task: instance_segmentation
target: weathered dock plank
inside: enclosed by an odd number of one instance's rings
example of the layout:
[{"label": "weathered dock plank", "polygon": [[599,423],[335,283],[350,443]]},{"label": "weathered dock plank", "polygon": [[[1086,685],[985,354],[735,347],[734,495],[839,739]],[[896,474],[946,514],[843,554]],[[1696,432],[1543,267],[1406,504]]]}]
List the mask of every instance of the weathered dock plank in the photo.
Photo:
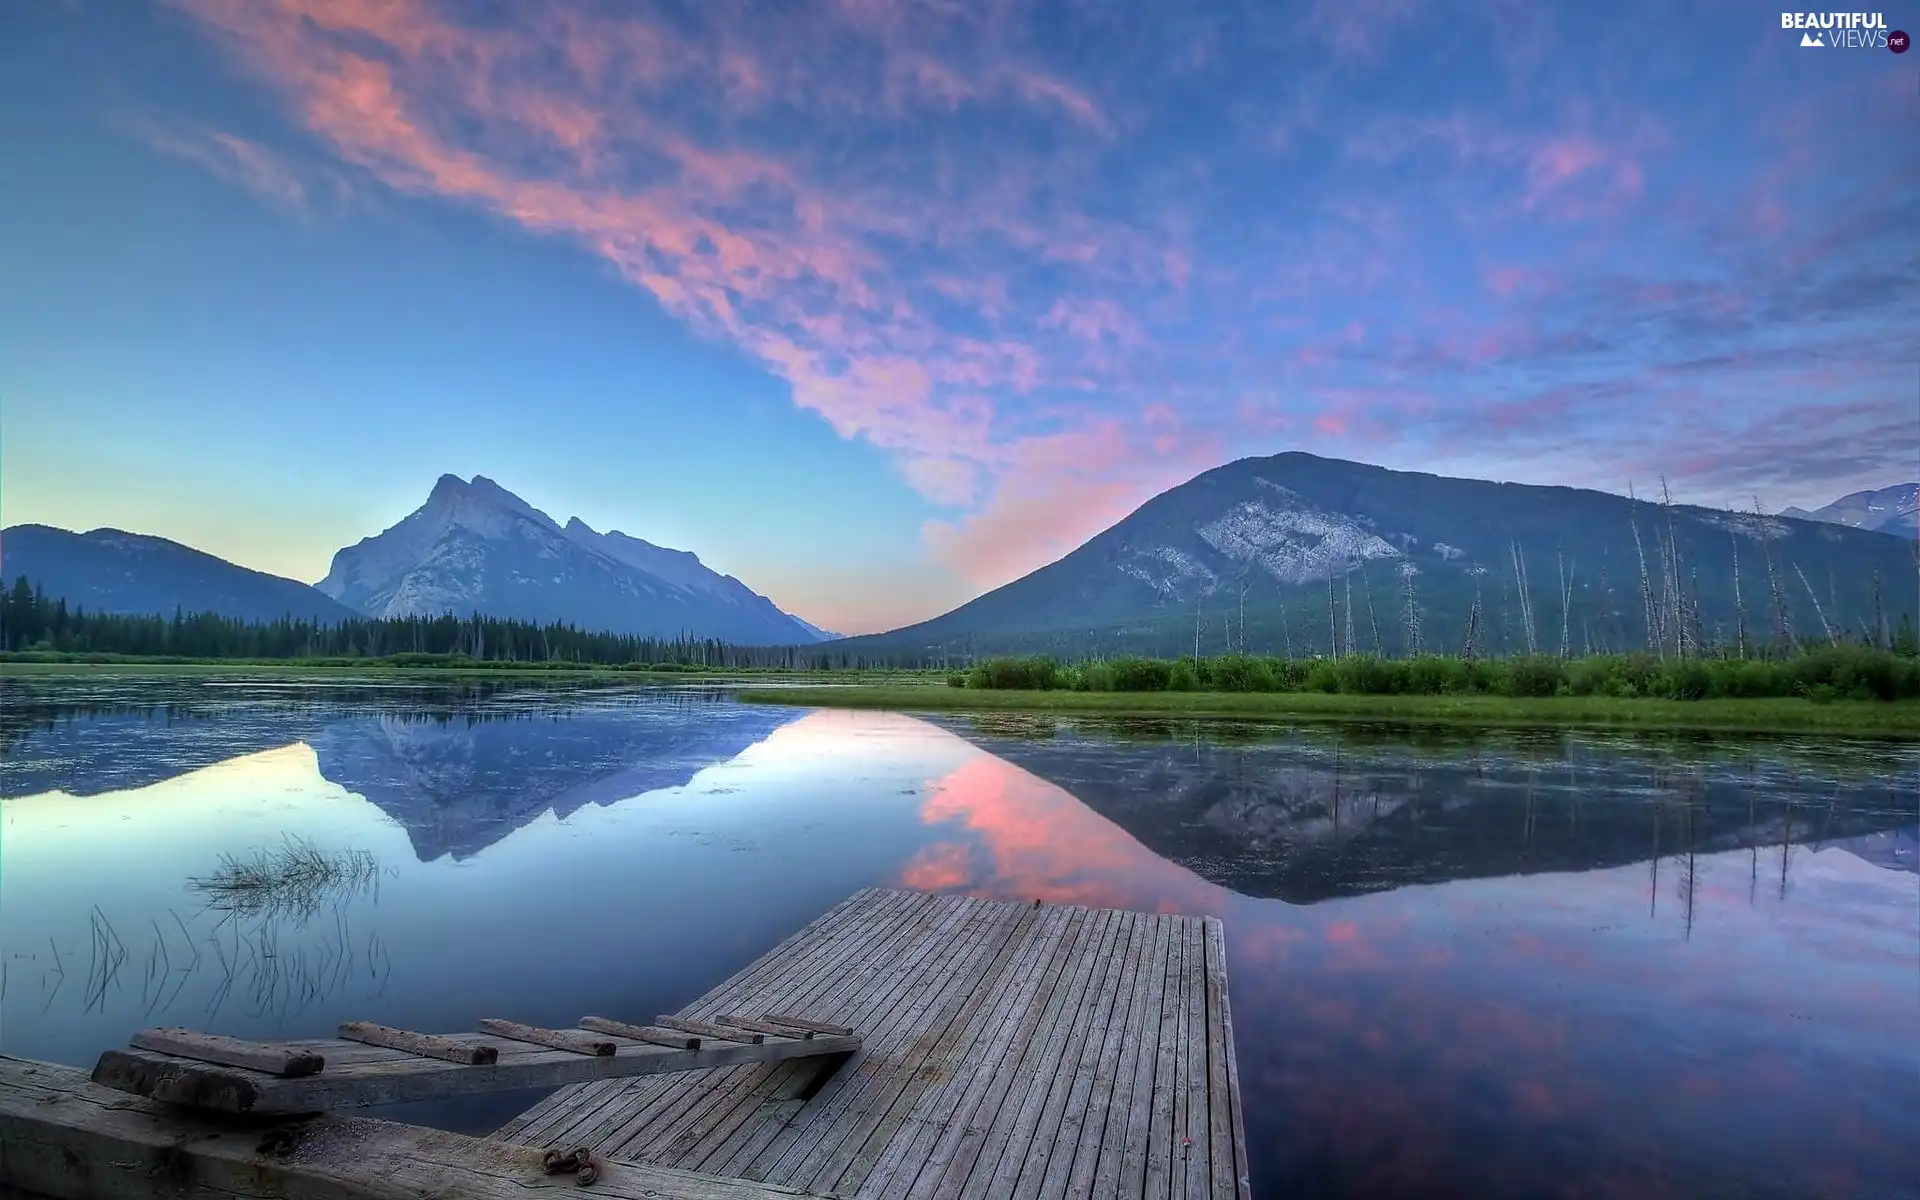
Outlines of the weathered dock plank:
[{"label": "weathered dock plank", "polygon": [[139,1031],[130,1036],[129,1044],[140,1049],[162,1053],[198,1062],[248,1069],[276,1077],[303,1077],[317,1074],[323,1070],[325,1063],[323,1055],[287,1047],[176,1028],[160,1028]]},{"label": "weathered dock plank", "polygon": [[998,991],[954,1043],[937,1049],[938,1060],[919,1073],[896,1106],[910,1102],[913,1106],[895,1129],[884,1126],[870,1135],[868,1147],[849,1165],[839,1185],[842,1189],[857,1186],[866,1195],[905,1195],[964,1101],[975,1094],[974,1073],[980,1063],[997,1063],[1017,1020],[1044,979],[1068,920],[1067,911],[1057,907],[1043,911],[1037,936],[1021,939],[1019,958],[1007,986]]},{"label": "weathered dock plank", "polygon": [[[916,1198],[956,1195],[983,1154],[994,1119],[1015,1081],[1015,1072],[1006,1068],[1023,1060],[1039,1031],[1050,1027],[1071,988],[1073,976],[1065,969],[1078,952],[1095,914],[1084,908],[1068,908],[1066,925],[1036,991],[1010,1036],[994,1045],[998,1052],[988,1061],[976,1063],[972,1080],[960,1102],[954,1118],[923,1164],[918,1164],[914,1184],[907,1194]],[[862,1187],[864,1193],[881,1197],[887,1193]],[[901,1173],[916,1171],[911,1163]]]},{"label": "weathered dock plank", "polygon": [[468,1065],[482,1065],[497,1062],[498,1052],[494,1047],[460,1043],[435,1035],[423,1034],[362,1021],[350,1021],[341,1024],[337,1032],[340,1039]]}]

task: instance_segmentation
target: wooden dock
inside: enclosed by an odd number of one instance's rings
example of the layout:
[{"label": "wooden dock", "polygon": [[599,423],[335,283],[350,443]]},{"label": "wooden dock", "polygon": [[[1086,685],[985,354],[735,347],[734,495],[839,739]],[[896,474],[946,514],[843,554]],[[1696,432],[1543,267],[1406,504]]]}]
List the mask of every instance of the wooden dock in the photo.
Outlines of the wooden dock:
[{"label": "wooden dock", "polygon": [[[489,1020],[479,1034],[423,1035],[351,1023],[340,1038],[255,1044],[158,1029],[103,1057],[91,1079],[74,1069],[0,1058],[0,1185],[63,1199],[144,1195],[311,1198],[410,1195],[514,1196],[538,1186],[589,1186],[605,1195],[710,1200],[808,1196],[1017,1200],[1028,1197],[1251,1198],[1220,922],[1202,918],[863,889],[688,1007],[643,1026],[592,1017],[560,1032]],[[304,1110],[541,1084],[567,1084],[487,1139]],[[156,1171],[179,1185],[154,1190]]]},{"label": "wooden dock", "polygon": [[838,1071],[800,1062],[737,1068],[696,1076],[597,1083],[563,1089],[498,1131],[498,1139],[542,1146],[585,1145],[614,1158],[782,1185],[820,1196],[1017,1198],[1030,1196],[1243,1197],[1250,1195],[1227,995],[1222,929],[1218,920],[1062,906],[1040,906],[872,889],[859,892],[683,1011],[697,1017],[740,1008],[803,1011],[861,1030],[866,1044]]}]

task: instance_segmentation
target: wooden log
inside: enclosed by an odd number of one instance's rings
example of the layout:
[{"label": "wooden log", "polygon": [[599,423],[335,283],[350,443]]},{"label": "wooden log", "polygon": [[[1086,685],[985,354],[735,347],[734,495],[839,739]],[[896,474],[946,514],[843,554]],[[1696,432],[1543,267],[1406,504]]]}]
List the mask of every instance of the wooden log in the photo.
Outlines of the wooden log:
[{"label": "wooden log", "polygon": [[606,1057],[614,1055],[618,1048],[616,1043],[602,1039],[597,1039],[576,1031],[546,1029],[497,1018],[483,1018],[477,1023],[480,1032],[493,1036],[593,1056]]},{"label": "wooden log", "polygon": [[165,1102],[237,1113],[254,1112],[261,1096],[261,1082],[275,1078],[261,1073],[203,1065],[171,1056],[130,1049],[104,1051],[92,1072],[91,1082],[105,1087]]},{"label": "wooden log", "polygon": [[714,1018],[717,1023],[772,1036],[810,1040],[817,1036],[816,1031],[799,1029],[789,1026],[784,1026],[754,1018],[734,1015],[721,1015]]},{"label": "wooden log", "polygon": [[[142,1200],[162,1194],[173,1200],[395,1200],[399,1197],[458,1196],[466,1200],[524,1200],[541,1188],[582,1192],[572,1177],[545,1174],[542,1149],[385,1121],[327,1116],[280,1124],[165,1107],[89,1083],[76,1068],[0,1057],[0,1193],[12,1188],[48,1200]],[[608,1200],[794,1200],[804,1194],[786,1187],[630,1162],[598,1160],[591,1192]],[[465,1075],[488,1068],[444,1068]]]},{"label": "wooden log", "polygon": [[679,1031],[652,1026],[642,1026],[595,1016],[585,1016],[576,1023],[580,1028],[677,1049],[696,1050],[700,1048],[701,1040],[698,1036]]},{"label": "wooden log", "polygon": [[128,1041],[133,1047],[201,1062],[245,1068],[280,1077],[303,1077],[321,1073],[325,1059],[320,1055],[279,1046],[176,1028],[157,1028],[136,1032]]},{"label": "wooden log", "polygon": [[489,1045],[456,1042],[446,1038],[388,1027],[368,1022],[355,1021],[342,1023],[337,1033],[341,1039],[391,1049],[450,1062],[472,1065],[487,1065],[498,1061],[498,1048]]},{"label": "wooden log", "polygon": [[716,1039],[756,1045],[764,1043],[764,1034],[704,1021],[682,1019],[670,1016],[658,1016],[654,1024],[669,1028]]},{"label": "wooden log", "polygon": [[812,1031],[816,1033],[838,1036],[851,1036],[855,1031],[851,1028],[801,1017],[769,1013],[760,1015],[759,1019],[766,1022],[783,1026]]}]

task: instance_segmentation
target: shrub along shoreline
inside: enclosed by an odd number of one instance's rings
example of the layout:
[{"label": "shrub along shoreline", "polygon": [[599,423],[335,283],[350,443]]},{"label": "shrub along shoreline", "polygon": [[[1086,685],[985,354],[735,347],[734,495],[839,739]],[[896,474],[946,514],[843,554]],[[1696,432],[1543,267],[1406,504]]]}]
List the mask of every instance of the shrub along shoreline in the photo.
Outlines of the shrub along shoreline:
[{"label": "shrub along shoreline", "polygon": [[1064,664],[1047,658],[993,659],[947,677],[947,687],[867,685],[741,690],[743,701],[813,706],[934,710],[1077,712],[1116,715],[1425,723],[1512,727],[1737,731],[1755,733],[1826,733],[1920,741],[1920,660],[1883,651],[1843,646],[1775,659],[1661,661],[1652,655],[1600,656],[1572,661],[1543,657],[1485,660],[1432,657],[1396,660],[1357,656],[1340,659],[1289,660],[1238,656],[1179,660],[1123,659]]},{"label": "shrub along shoreline", "polygon": [[1816,702],[1840,700],[1889,701],[1920,698],[1920,659],[1865,647],[1839,646],[1778,658],[1662,660],[1650,654],[1607,655],[1576,659],[1534,656],[1499,659],[1467,659],[1439,656],[1392,659],[1358,655],[1336,659],[1286,659],[1239,655],[1174,659],[1126,658],[1065,664],[1043,657],[993,659],[948,677],[949,686],[981,690],[1120,692],[1307,692],[1378,696],[1486,695],[1515,698],[1596,697],[1679,700],[1800,698]]},{"label": "shrub along shoreline", "polygon": [[1334,693],[1114,692],[955,689],[935,686],[853,684],[786,688],[742,688],[734,693],[743,702],[807,707],[885,710],[904,712],[990,712],[1121,718],[1172,718],[1264,722],[1318,722],[1503,729],[1594,730],[1667,732],[1717,732],[1760,735],[1807,734],[1920,742],[1920,702],[1812,701],[1801,698],[1672,700],[1601,697],[1514,698],[1488,695],[1376,696]]}]

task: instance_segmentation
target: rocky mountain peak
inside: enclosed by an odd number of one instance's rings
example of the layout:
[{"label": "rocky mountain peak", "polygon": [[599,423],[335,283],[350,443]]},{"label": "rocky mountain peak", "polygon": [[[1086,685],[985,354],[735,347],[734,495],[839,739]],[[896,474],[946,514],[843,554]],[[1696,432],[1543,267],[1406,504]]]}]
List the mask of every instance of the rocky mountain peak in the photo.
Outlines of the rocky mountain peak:
[{"label": "rocky mountain peak", "polygon": [[816,632],[733,578],[709,570],[694,553],[659,546],[618,532],[602,534],[576,516],[562,524],[483,474],[467,480],[448,473],[439,477],[424,505],[384,532],[339,552],[319,590],[371,615],[389,617],[473,612],[538,621],[560,620],[585,628],[668,637],[693,635],[761,645],[820,641]]}]

